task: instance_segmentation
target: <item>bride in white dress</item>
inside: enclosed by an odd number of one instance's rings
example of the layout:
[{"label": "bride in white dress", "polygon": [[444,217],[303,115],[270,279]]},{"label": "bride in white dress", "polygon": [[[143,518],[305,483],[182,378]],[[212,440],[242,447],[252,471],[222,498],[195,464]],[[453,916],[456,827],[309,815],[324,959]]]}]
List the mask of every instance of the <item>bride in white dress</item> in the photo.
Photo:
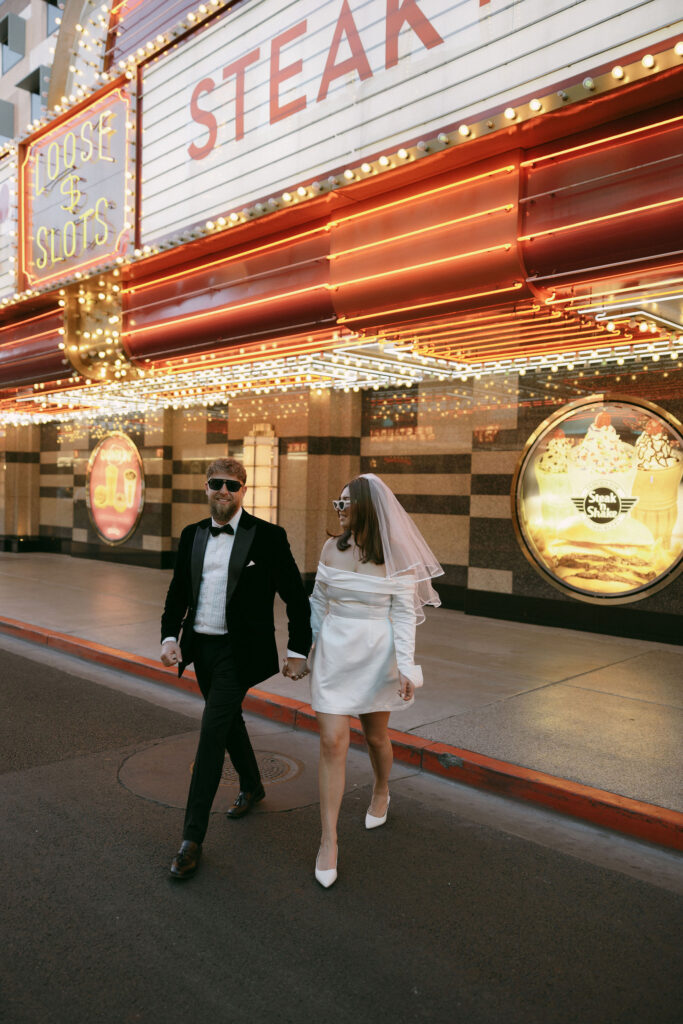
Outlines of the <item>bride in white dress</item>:
[{"label": "bride in white dress", "polygon": [[387,729],[390,712],[410,706],[423,681],[421,668],[414,663],[415,625],[424,619],[423,604],[441,604],[430,579],[444,572],[418,530],[388,487],[375,474],[365,474],[351,480],[334,504],[343,534],[329,539],[323,547],[311,601],[314,648],[311,667],[312,705],[318,720],[320,735],[319,781],[320,785],[322,834],[314,876],[326,888],[337,879],[337,824],[345,783],[345,765],[350,733],[349,716],[360,717],[374,774],[373,795],[365,820],[366,829],[385,824],[390,800],[388,782],[394,756]]}]

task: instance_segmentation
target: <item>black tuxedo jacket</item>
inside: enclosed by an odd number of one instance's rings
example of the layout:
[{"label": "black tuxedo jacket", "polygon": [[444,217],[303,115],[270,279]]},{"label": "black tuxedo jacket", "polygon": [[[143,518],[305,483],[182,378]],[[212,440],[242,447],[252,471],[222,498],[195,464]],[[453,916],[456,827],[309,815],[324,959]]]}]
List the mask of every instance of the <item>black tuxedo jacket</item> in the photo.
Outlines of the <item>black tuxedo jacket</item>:
[{"label": "black tuxedo jacket", "polygon": [[[274,597],[277,592],[286,604],[289,627],[288,648],[306,656],[311,646],[310,608],[301,577],[291,552],[284,529],[253,516],[243,510],[237,527],[230,557],[226,597],[226,621],[238,669],[245,686],[253,686],[277,672],[279,667],[274,631]],[[178,636],[182,655],[179,674],[193,661],[193,630],[211,518],[184,528],[180,538],[173,578],[169,587],[161,622],[161,637]]]}]

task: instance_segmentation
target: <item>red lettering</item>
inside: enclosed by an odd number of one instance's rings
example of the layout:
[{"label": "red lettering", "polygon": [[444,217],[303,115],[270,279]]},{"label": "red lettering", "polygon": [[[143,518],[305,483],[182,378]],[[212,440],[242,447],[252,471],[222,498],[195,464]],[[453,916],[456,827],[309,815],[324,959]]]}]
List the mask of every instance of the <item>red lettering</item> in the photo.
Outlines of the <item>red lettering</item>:
[{"label": "red lettering", "polygon": [[398,37],[404,23],[408,22],[411,28],[419,37],[424,46],[428,49],[445,42],[418,6],[418,0],[387,0],[385,65],[387,69],[394,66],[398,63]]},{"label": "red lettering", "polygon": [[236,83],[235,114],[235,141],[244,138],[244,105],[245,83],[245,71],[248,66],[258,60],[260,55],[260,51],[258,48],[228,65],[223,70],[223,79],[226,80],[235,75]]},{"label": "red lettering", "polygon": [[216,85],[212,78],[206,78],[197,83],[191,96],[190,109],[192,119],[207,128],[208,138],[203,146],[197,146],[193,141],[188,148],[188,153],[192,159],[201,160],[209,154],[216,144],[218,129],[218,125],[215,117],[211,112],[201,109],[198,105],[198,100],[203,93],[211,93]]},{"label": "red lettering", "polygon": [[270,120],[271,124],[288,117],[306,107],[306,96],[300,96],[283,106],[280,106],[279,98],[280,84],[300,73],[302,69],[302,60],[300,59],[282,69],[280,65],[280,51],[285,45],[306,32],[308,22],[304,20],[273,39],[271,43],[270,70]]},{"label": "red lettering", "polygon": [[[340,77],[356,70],[361,80],[372,77],[372,72],[347,0],[343,0],[342,8],[337,23],[323,74],[317,99],[317,103],[326,98],[331,82]],[[341,40],[345,34],[353,55],[339,64],[335,64]]]}]

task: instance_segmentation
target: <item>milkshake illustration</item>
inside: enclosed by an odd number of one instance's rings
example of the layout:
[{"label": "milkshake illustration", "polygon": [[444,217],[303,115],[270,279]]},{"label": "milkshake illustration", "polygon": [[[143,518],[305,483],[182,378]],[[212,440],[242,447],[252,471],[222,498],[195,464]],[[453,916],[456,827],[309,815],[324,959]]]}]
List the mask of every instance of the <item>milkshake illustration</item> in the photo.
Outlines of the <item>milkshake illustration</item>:
[{"label": "milkshake illustration", "polygon": [[571,502],[571,486],[568,472],[570,455],[573,448],[573,443],[559,428],[553,432],[545,450],[535,464],[535,473],[541,501],[541,514],[544,527],[554,530],[563,519],[574,512]]},{"label": "milkshake illustration", "polygon": [[125,503],[127,508],[132,508],[134,504],[138,477],[137,472],[133,469],[129,468],[124,471],[124,485]]},{"label": "milkshake illustration", "polygon": [[603,411],[598,414],[580,444],[573,449],[569,462],[569,472],[573,497],[578,497],[601,480],[620,490],[626,495],[630,495],[636,469],[634,447],[623,442],[612,425],[609,413]]},{"label": "milkshake illustration", "polygon": [[119,470],[117,466],[112,463],[108,463],[105,468],[106,504],[113,506],[117,490]]},{"label": "milkshake illustration", "polygon": [[637,468],[631,494],[639,499],[630,514],[649,528],[655,538],[661,540],[663,547],[670,548],[672,535],[678,516],[678,493],[683,470],[683,458],[680,452],[676,452],[658,420],[650,419],[636,442],[636,458]]}]

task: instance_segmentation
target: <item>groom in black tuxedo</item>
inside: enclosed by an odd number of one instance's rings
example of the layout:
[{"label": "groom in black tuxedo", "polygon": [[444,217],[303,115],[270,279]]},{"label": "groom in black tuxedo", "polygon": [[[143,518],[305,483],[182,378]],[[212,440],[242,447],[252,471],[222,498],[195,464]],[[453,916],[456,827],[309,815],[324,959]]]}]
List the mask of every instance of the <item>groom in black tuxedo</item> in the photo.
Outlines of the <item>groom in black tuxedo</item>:
[{"label": "groom in black tuxedo", "polygon": [[277,592],[286,604],[289,628],[288,650],[283,673],[295,679],[305,674],[311,638],[309,602],[283,528],[252,516],[241,508],[246,490],[246,470],[236,459],[222,458],[208,466],[206,489],[211,517],[186,527],[181,534],[173,578],[168,591],[161,623],[162,646],[161,659],[166,666],[177,665],[179,676],[192,661],[205,703],[200,735],[188,797],[181,848],[170,866],[173,878],[188,878],[197,869],[212,804],[219,784],[226,750],[239,776],[240,792],[227,816],[240,817],[265,796],[255,755],[243,719],[241,705],[249,688],[278,672],[278,657],[274,634],[273,600]]}]

